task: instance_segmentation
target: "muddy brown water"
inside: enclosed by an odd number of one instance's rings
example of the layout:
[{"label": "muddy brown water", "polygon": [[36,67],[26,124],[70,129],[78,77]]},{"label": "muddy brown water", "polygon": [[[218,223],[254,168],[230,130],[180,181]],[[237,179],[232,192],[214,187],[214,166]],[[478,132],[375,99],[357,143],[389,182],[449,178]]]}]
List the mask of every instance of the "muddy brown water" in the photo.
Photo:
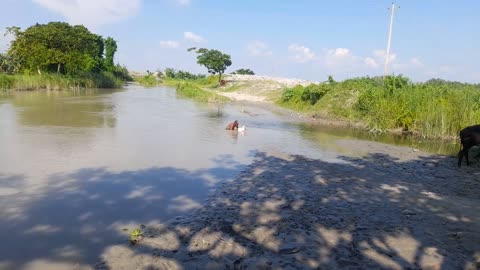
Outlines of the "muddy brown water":
[{"label": "muddy brown water", "polygon": [[[407,137],[375,136],[356,130],[298,123],[261,106],[235,105],[208,105],[177,97],[173,89],[160,87],[147,89],[133,84],[124,89],[114,90],[87,90],[76,92],[22,92],[0,96],[0,240],[0,269],[27,269],[90,263],[95,262],[104,249],[113,243],[125,242],[129,234],[118,234],[118,228],[129,228],[148,223],[161,222],[197,209],[210,192],[219,183],[230,180],[251,162],[256,151],[271,150],[303,155],[332,162],[340,162],[338,155],[359,155],[356,150],[336,142],[344,140],[372,140],[422,149],[433,153],[452,154],[458,149],[456,145],[436,141],[422,142]],[[246,133],[228,132],[223,129],[233,119],[248,127]]]}]

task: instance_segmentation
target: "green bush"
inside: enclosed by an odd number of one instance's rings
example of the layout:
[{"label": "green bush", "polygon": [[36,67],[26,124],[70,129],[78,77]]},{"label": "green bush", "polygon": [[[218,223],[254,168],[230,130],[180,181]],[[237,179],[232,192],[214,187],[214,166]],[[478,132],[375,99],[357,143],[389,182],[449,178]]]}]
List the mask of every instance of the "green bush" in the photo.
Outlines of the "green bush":
[{"label": "green bush", "polygon": [[254,71],[250,70],[251,69],[247,69],[241,68],[243,69],[239,69],[231,73],[231,74],[246,75],[255,75]]},{"label": "green bush", "polygon": [[8,75],[0,74],[0,90],[5,90],[12,89],[14,85],[15,81],[16,80],[12,77],[14,76]]},{"label": "green bush", "polygon": [[425,83],[412,83],[408,78],[401,76],[387,76],[386,78],[378,77],[371,78],[367,77],[351,79],[339,82],[290,88],[284,90],[278,102],[282,106],[296,110],[316,113],[321,112],[331,116],[357,122],[363,122],[370,128],[375,130],[402,129],[414,132],[425,137],[435,137],[439,138],[456,137],[459,130],[466,126],[480,123],[480,86],[476,84],[468,84],[438,80],[429,81]]},{"label": "green bush", "polygon": [[327,93],[331,90],[332,86],[327,84],[312,84],[308,86],[304,88],[303,87],[303,92],[301,97],[303,101],[309,102],[311,105],[315,105],[317,102],[319,100]]},{"label": "green bush", "polygon": [[165,71],[165,77],[170,79],[185,80],[195,80],[202,79],[206,78],[206,75],[200,74],[194,74],[187,71],[178,70],[178,71],[172,68],[166,68]]},{"label": "green bush", "polygon": [[156,77],[156,76],[152,74],[148,74],[144,76],[136,79],[137,82],[144,86],[148,87],[152,87],[157,85],[160,83]]},{"label": "green bush", "polygon": [[118,64],[114,67],[113,72],[114,76],[124,81],[133,81],[133,77],[130,75],[128,69],[127,70],[126,66],[121,66]]}]

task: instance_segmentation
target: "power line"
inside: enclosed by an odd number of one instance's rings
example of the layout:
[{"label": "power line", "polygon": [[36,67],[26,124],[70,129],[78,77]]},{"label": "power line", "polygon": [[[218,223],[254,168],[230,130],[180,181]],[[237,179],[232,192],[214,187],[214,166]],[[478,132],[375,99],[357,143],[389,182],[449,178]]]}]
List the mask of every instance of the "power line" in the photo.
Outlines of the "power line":
[{"label": "power line", "polygon": [[396,3],[392,2],[391,13],[389,31],[388,40],[386,54],[385,60],[384,75],[386,76],[388,72],[389,56],[390,54],[391,40],[393,25],[393,21],[395,9],[395,4]]}]

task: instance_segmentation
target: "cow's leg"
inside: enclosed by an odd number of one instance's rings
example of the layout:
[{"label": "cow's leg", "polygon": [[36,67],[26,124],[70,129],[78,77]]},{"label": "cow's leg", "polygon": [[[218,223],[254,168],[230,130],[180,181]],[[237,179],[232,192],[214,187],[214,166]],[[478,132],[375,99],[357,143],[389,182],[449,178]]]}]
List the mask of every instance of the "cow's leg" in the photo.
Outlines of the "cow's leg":
[{"label": "cow's leg", "polygon": [[459,152],[458,155],[458,167],[461,167],[461,165],[464,153],[463,152],[463,147],[462,147]]},{"label": "cow's leg", "polygon": [[470,147],[464,147],[464,155],[466,159],[467,166],[468,166],[470,165],[469,160],[469,151]]}]

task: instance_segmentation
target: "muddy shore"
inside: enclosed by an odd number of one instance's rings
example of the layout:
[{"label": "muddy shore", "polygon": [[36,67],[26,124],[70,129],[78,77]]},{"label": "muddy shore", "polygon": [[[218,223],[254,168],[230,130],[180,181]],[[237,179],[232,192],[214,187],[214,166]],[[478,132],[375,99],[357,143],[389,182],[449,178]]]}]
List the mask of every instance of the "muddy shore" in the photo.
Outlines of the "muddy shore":
[{"label": "muddy shore", "polygon": [[95,265],[94,269],[470,269],[480,269],[480,166],[478,160],[472,167],[455,167],[455,159],[418,152],[405,148],[371,142],[360,143],[345,140],[345,144],[367,151],[363,157],[338,157],[342,161],[336,163],[277,153],[257,153],[255,162],[240,173],[234,181],[223,183],[209,198],[199,210],[185,217],[179,217],[165,224],[148,224],[142,228],[143,238],[137,245],[131,245],[126,242],[106,249],[102,255],[102,261]]}]

